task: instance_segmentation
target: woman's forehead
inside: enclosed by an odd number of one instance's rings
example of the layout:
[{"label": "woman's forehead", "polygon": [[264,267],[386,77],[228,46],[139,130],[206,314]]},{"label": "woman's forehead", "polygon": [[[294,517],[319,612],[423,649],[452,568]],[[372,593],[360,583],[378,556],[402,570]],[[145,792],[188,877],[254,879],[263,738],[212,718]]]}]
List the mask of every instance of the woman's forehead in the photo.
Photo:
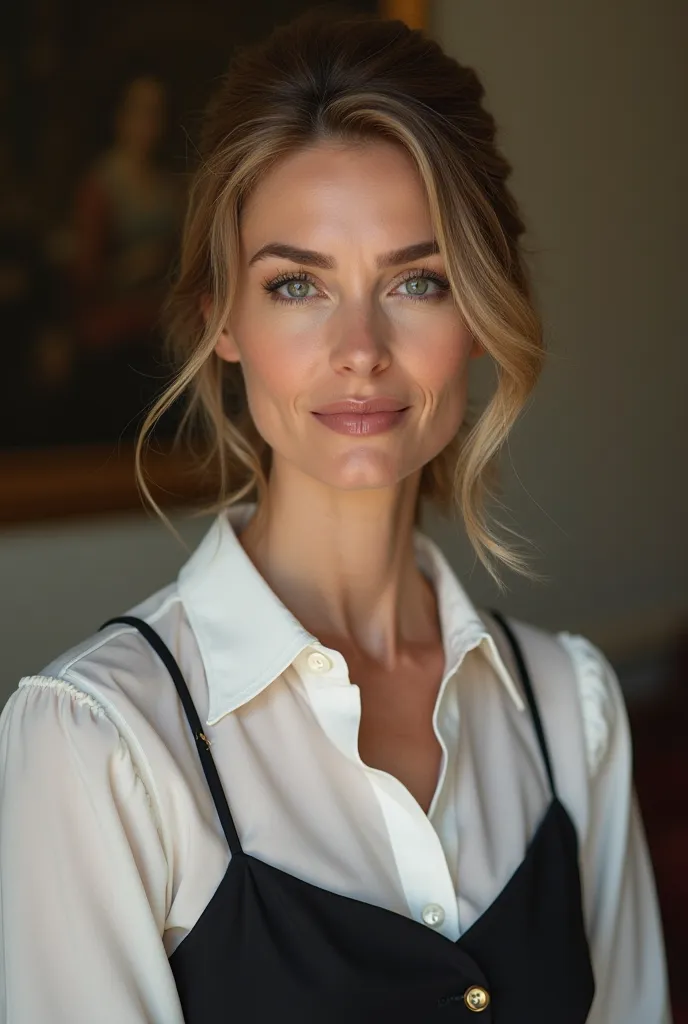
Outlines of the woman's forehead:
[{"label": "woman's forehead", "polygon": [[400,146],[383,142],[372,142],[365,147],[323,144],[290,154],[273,167],[257,185],[243,207],[241,221],[243,238],[252,252],[283,234],[282,241],[319,248],[324,244],[346,244],[347,239],[363,236],[373,245],[376,233],[384,250],[409,244],[432,235],[429,206],[423,183],[412,159]]}]

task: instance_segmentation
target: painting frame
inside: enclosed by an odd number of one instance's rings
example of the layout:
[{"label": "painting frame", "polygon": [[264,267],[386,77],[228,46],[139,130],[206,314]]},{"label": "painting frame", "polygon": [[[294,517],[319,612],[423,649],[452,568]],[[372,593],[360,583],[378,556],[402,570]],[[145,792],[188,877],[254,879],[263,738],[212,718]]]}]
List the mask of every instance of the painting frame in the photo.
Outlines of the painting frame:
[{"label": "painting frame", "polygon": [[[141,511],[145,505],[134,474],[135,441],[114,441],[101,443],[0,450],[0,522],[3,526],[43,522],[78,517],[94,517],[117,513]],[[212,474],[200,477],[193,456],[171,441],[158,441],[147,450],[144,464],[147,481],[154,499],[163,508],[199,505],[216,497],[216,482]],[[427,29],[430,0],[379,0],[378,8],[382,17],[402,19],[412,28]]]}]

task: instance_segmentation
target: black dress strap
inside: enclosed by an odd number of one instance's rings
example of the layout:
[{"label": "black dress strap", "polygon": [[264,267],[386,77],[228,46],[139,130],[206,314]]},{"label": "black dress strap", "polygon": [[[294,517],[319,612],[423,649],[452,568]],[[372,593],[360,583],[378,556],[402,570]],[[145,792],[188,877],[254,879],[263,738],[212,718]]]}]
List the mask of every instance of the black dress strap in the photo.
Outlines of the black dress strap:
[{"label": "black dress strap", "polygon": [[201,722],[180,668],[173,655],[156,630],[143,620],[133,616],[122,616],[105,621],[100,630],[111,624],[120,623],[134,626],[153,647],[170,673],[180,698],[195,739],[203,770],[225,835],[232,855],[241,854],[242,850],[238,835],[215,763],[210,753],[210,742],[204,734]]},{"label": "black dress strap", "polygon": [[553,797],[557,799],[557,794],[552,763],[546,738],[535,696],[531,678],[525,660],[522,648],[513,631],[504,617],[498,610],[489,609],[490,614],[500,625],[511,647],[520,673],[524,691],[533,721],[536,734],[543,758]]}]

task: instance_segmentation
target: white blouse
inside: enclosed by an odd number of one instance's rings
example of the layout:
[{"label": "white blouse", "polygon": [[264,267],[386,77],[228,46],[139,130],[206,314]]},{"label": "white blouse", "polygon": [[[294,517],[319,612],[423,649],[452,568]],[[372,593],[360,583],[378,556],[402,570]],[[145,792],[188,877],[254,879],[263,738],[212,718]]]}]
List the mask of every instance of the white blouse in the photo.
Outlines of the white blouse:
[{"label": "white blouse", "polygon": [[[544,766],[514,667],[498,648],[439,548],[419,530],[414,535],[418,563],[436,589],[447,666],[432,717],[443,755],[438,780],[427,816],[402,782],[360,760],[357,741],[362,701],[341,653],[317,642],[281,603],[247,556],[235,535],[256,509],[247,502],[219,515],[175,581],[127,612],[142,617],[159,632],[179,663],[202,721],[245,852],[321,887],[406,915],[456,940],[493,901],[519,864],[550,798]],[[39,674],[22,678],[0,716],[0,1019],[7,1024],[180,1024],[183,1020],[168,957],[199,918],[227,869],[230,856],[174,683],[157,656],[135,628],[113,624],[57,658]],[[632,788],[629,728],[618,680],[604,655],[582,636],[548,633],[516,621],[531,667],[561,798],[578,830],[585,916],[597,989],[588,1024],[666,1024],[670,1021],[662,939],[654,882]],[[423,915],[428,904],[438,904],[442,912]]]}]

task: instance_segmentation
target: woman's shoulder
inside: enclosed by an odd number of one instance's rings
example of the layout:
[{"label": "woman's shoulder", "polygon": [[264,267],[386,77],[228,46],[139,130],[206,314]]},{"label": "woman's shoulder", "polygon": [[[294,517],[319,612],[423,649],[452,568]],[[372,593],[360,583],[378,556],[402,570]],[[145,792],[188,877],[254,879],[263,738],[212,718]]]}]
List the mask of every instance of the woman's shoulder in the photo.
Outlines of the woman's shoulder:
[{"label": "woman's shoulder", "polygon": [[604,651],[588,636],[567,630],[549,630],[518,619],[511,619],[510,623],[519,642],[531,676],[536,697],[544,720],[550,722],[555,734],[567,726],[569,734],[577,718],[589,778],[598,774],[619,738],[625,738],[627,723],[625,701],[617,673]]},{"label": "woman's shoulder", "polygon": [[[150,815],[169,855],[174,846],[173,837],[181,834],[188,823],[210,814],[211,804],[192,734],[181,708],[174,682],[157,653],[133,625],[114,623],[92,633],[58,655],[36,673],[22,677],[0,713],[0,760],[7,778],[16,789],[16,780],[28,771],[33,783],[58,796],[71,786],[88,789],[96,801],[109,792],[139,789],[142,796],[140,821]],[[160,635],[180,667],[201,717],[207,705],[205,674],[192,629],[174,583],[121,613],[143,619]]]},{"label": "woman's shoulder", "polygon": [[[5,707],[39,693],[45,698],[34,703],[43,707],[43,714],[64,701],[91,711],[90,718],[113,724],[129,748],[148,748],[157,742],[170,745],[180,733],[177,693],[172,678],[153,648],[134,625],[123,623],[112,623],[86,636],[76,644],[60,653],[36,672],[22,677]],[[204,679],[202,666],[191,628],[178,595],[176,584],[170,584],[121,614],[141,618],[156,631],[178,662],[202,714]]]},{"label": "woman's shoulder", "polygon": [[591,774],[596,774],[601,768],[610,750],[612,740],[619,732],[627,730],[627,721],[625,701],[617,673],[604,651],[586,636],[568,631],[560,631],[555,634],[556,641],[562,646],[571,662],[576,690],[584,727],[588,765]]}]

